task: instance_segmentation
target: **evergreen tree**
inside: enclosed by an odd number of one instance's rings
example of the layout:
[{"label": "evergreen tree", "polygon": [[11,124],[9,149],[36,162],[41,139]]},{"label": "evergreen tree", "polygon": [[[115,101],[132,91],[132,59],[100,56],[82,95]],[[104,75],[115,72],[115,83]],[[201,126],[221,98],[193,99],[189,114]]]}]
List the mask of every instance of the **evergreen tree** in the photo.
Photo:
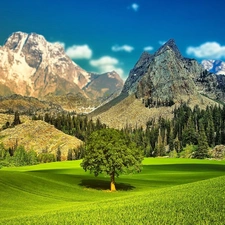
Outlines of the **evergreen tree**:
[{"label": "evergreen tree", "polygon": [[215,139],[214,132],[215,132],[214,127],[213,119],[211,111],[208,111],[207,115],[207,119],[206,122],[207,120],[206,134],[209,146],[212,147],[214,147],[215,143]]},{"label": "evergreen tree", "polygon": [[21,124],[21,123],[18,111],[16,111],[14,115],[14,120],[12,125],[15,126]]},{"label": "evergreen tree", "polygon": [[207,139],[204,129],[202,122],[201,124],[200,122],[200,129],[198,137],[198,147],[196,151],[195,152],[194,157],[197,158],[202,159],[207,157],[208,155],[208,146],[209,148],[208,144]]},{"label": "evergreen tree", "polygon": [[56,161],[61,161],[61,150],[59,146],[58,147],[56,154]]},{"label": "evergreen tree", "polygon": [[72,149],[68,149],[67,160],[72,160],[73,158],[72,153]]}]

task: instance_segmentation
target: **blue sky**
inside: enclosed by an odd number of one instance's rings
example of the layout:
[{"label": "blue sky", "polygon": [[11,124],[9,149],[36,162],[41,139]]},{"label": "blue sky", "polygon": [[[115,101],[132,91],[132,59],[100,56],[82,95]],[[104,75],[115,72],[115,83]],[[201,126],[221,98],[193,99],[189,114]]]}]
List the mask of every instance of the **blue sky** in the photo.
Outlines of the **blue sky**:
[{"label": "blue sky", "polygon": [[50,0],[13,0],[1,2],[0,13],[0,45],[3,45],[8,36],[17,31],[22,31],[27,33],[34,32],[42,35],[50,42],[60,42],[64,47],[67,54],[79,65],[87,71],[100,72],[115,70],[121,75],[126,78],[143,51],[146,50],[153,54],[165,41],[174,38],[183,56],[193,58],[195,58],[200,61],[203,59],[218,59],[225,60],[225,0],[219,0],[210,1],[206,0],[185,0],[183,1],[163,0],[154,1],[146,0]]}]

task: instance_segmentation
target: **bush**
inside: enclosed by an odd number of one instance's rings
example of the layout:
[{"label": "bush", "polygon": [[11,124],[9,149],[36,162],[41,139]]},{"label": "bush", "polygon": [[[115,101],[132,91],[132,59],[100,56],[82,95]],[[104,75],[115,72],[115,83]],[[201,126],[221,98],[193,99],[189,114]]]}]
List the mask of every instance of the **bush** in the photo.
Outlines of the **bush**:
[{"label": "bush", "polygon": [[4,161],[0,161],[0,169],[4,167],[9,167],[14,165],[9,162],[5,160]]},{"label": "bush", "polygon": [[174,151],[170,151],[169,154],[169,158],[177,158],[178,156],[177,152],[175,151],[177,150],[172,150]]},{"label": "bush", "polygon": [[38,155],[38,161],[42,163],[44,163],[55,162],[56,160],[54,154],[48,153],[42,153]]},{"label": "bush", "polygon": [[179,154],[179,157],[182,158],[192,158],[194,154],[197,149],[197,146],[195,145],[186,145],[183,149]]}]

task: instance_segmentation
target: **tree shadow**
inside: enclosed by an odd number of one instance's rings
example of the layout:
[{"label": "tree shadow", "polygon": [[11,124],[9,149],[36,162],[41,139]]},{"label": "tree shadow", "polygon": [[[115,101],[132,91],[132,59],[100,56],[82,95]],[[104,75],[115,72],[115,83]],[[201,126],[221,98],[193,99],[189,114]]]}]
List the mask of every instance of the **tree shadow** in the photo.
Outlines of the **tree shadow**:
[{"label": "tree shadow", "polygon": [[[86,188],[90,188],[98,190],[110,190],[110,179],[109,181],[97,179],[82,179],[80,184],[79,185]],[[125,191],[133,190],[135,187],[129,184],[123,183],[116,183],[116,190]]]}]

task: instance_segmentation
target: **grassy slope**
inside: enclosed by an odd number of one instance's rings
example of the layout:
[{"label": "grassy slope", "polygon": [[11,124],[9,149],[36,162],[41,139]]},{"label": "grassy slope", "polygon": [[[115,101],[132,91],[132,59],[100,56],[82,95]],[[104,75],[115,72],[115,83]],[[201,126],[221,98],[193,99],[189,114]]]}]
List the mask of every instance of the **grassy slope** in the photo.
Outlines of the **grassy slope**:
[{"label": "grassy slope", "polygon": [[62,160],[67,159],[68,149],[76,149],[82,142],[82,141],[72,136],[65,134],[57,129],[52,125],[40,120],[35,121],[31,120],[27,120],[27,121],[21,124],[16,126],[13,128],[9,128],[4,130],[0,132],[0,142],[2,142],[6,148],[13,147],[16,143],[24,146],[27,151],[32,149],[40,154],[43,150],[47,150],[50,154],[51,153],[55,154],[59,146],[60,147]]},{"label": "grassy slope", "polygon": [[5,168],[0,170],[0,224],[222,224],[225,219],[224,192],[225,194],[225,162],[209,161],[205,160],[169,159],[145,159],[142,174],[124,175],[117,179],[117,187],[119,191],[115,193],[108,192],[109,182],[109,178],[102,176],[95,178],[81,169],[79,165],[81,161],[61,162],[27,167],[13,168]]}]

